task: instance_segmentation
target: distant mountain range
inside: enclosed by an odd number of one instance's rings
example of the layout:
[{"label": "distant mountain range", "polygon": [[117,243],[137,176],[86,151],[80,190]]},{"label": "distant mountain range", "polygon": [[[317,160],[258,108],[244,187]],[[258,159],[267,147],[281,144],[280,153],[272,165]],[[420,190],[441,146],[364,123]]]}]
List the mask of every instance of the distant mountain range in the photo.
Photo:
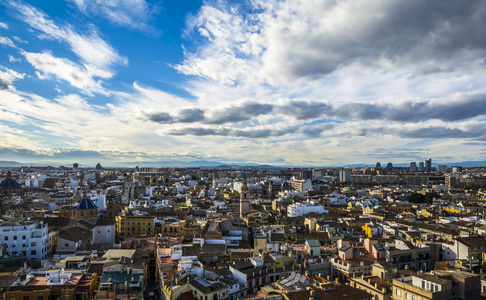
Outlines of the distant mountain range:
[{"label": "distant mountain range", "polygon": [[[135,166],[144,167],[164,167],[197,168],[232,168],[236,169],[240,167],[264,169],[296,167],[313,167],[311,166],[296,166],[268,165],[266,164],[262,165],[251,163],[237,163],[231,164],[213,161],[206,161],[200,160],[198,161],[154,161],[124,162],[108,163],[105,165],[102,161],[100,162],[103,167],[111,168],[115,167],[134,168]],[[30,163],[11,161],[0,161],[0,167],[20,167],[25,166],[29,167],[52,166],[58,166],[63,165],[67,167],[71,167],[72,163]],[[433,163],[434,168],[440,165],[454,166],[471,167],[477,167],[486,166],[486,161],[465,161],[463,162]],[[375,163],[371,164],[351,164],[340,166],[312,166],[316,168],[331,167],[362,167],[367,166],[374,167]],[[398,163],[393,166],[396,167],[409,167],[410,163]],[[80,167],[85,168],[94,168],[95,163],[91,166],[90,164],[80,164]],[[386,164],[382,164],[382,168],[386,166]]]},{"label": "distant mountain range", "polygon": [[[462,162],[454,162],[436,163],[432,163],[432,167],[436,167],[439,165],[446,165],[449,167],[453,166],[472,167],[486,167],[486,161],[464,161]],[[377,164],[375,163],[371,164],[352,164],[341,166],[344,167],[364,167],[366,166],[373,167]],[[411,163],[393,163],[394,168],[395,167],[409,167]],[[386,167],[387,163],[383,164],[382,162],[381,167]]]}]

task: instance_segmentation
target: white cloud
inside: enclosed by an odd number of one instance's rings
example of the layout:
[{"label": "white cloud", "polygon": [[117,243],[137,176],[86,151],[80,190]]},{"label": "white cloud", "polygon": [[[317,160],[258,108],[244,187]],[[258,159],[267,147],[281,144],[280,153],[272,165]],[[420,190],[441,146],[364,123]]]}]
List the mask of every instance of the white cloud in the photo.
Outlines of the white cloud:
[{"label": "white cloud", "polygon": [[95,0],[72,0],[83,13],[87,15],[101,16],[107,19],[115,25],[148,32],[156,33],[156,29],[150,23],[154,15],[160,11],[158,4],[150,4],[143,0],[118,0],[120,1],[108,0],[103,1]]},{"label": "white cloud", "polygon": [[26,75],[23,73],[19,73],[11,69],[1,66],[0,67],[0,90],[7,89],[15,80],[19,79],[23,79]]},{"label": "white cloud", "polygon": [[[128,149],[146,157],[161,151],[227,158],[234,161],[307,163],[326,165],[374,160],[406,161],[437,156],[477,157],[481,146],[459,143],[485,141],[483,120],[486,73],[483,59],[485,51],[479,34],[466,28],[481,28],[483,4],[477,4],[477,12],[468,5],[444,9],[430,20],[423,16],[429,12],[422,2],[372,0],[364,4],[353,1],[254,1],[232,7],[223,1],[205,2],[199,13],[188,21],[188,30],[183,34],[189,41],[183,61],[174,67],[184,74],[197,76],[178,84],[191,94],[191,98],[178,97],[136,81],[128,92],[111,91],[113,102],[97,107],[82,96],[71,95],[50,99],[12,89],[11,82],[18,78],[10,74],[0,97],[0,117],[19,126],[12,126],[11,139],[28,125],[39,132],[38,136],[26,135],[34,146],[71,147],[115,152]],[[13,6],[41,38],[65,42],[79,58],[79,62],[55,56],[52,52],[23,52],[24,57],[35,67],[38,78],[64,80],[89,95],[97,93],[106,94],[103,82],[114,75],[113,66],[126,63],[126,59],[101,38],[101,33],[91,26],[87,34],[48,18],[45,14],[27,5],[15,2]],[[110,1],[79,1],[75,4],[89,16],[104,16],[117,25],[136,28],[134,15],[145,9],[126,15],[129,3],[119,8]],[[428,149],[412,151],[416,145],[425,143]]]},{"label": "white cloud", "polygon": [[9,62],[19,62],[22,60],[19,58],[15,58],[15,57],[11,55],[7,56],[9,57]]},{"label": "white cloud", "polygon": [[40,79],[47,79],[52,75],[59,79],[66,80],[72,85],[80,89],[87,94],[99,93],[105,95],[109,95],[108,91],[101,86],[102,80],[95,81],[94,77],[98,77],[104,79],[111,78],[113,74],[105,70],[93,68],[89,65],[81,66],[65,58],[58,58],[54,56],[49,52],[38,53],[22,52],[27,61],[40,72],[35,72]]},{"label": "white cloud", "polygon": [[27,43],[29,42],[22,39],[17,36],[13,36],[13,39],[19,43],[25,44],[29,44]]},{"label": "white cloud", "polygon": [[58,25],[54,22],[43,12],[27,4],[15,1],[9,1],[10,5],[18,11],[21,19],[32,27],[43,33],[37,37],[56,40],[64,42],[68,44],[73,52],[81,59],[84,64],[100,69],[109,70],[114,64],[128,64],[128,59],[119,55],[115,49],[100,37],[96,28],[92,26],[88,32],[88,34],[80,33],[70,25]]},{"label": "white cloud", "polygon": [[10,38],[6,37],[4,37],[0,36],[0,44],[8,46],[14,48],[16,48],[15,44],[14,44]]},{"label": "white cloud", "polygon": [[7,29],[9,29],[8,25],[6,23],[0,22],[0,28]]},{"label": "white cloud", "polygon": [[[273,2],[254,0],[247,5],[242,3],[236,6],[221,2],[206,2],[197,15],[189,23],[186,35],[191,37],[197,34],[203,43],[193,51],[188,52],[183,63],[175,68],[186,74],[201,76],[225,83],[256,81],[277,86],[299,83],[326,77],[345,68],[352,67],[359,73],[377,73],[398,70],[406,71],[411,76],[458,71],[482,71],[484,63],[483,58],[486,51],[483,38],[474,29],[486,26],[486,22],[483,17],[486,12],[486,4],[470,3],[466,5],[437,2],[430,4],[425,2],[376,0],[357,3],[351,0],[339,1],[301,1],[293,0]],[[438,13],[430,16],[431,8]]]}]

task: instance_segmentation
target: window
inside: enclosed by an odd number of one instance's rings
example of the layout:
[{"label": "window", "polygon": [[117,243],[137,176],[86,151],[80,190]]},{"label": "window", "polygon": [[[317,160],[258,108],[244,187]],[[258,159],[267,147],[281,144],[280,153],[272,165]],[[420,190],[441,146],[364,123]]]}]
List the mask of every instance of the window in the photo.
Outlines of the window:
[{"label": "window", "polygon": [[31,250],[31,255],[36,255],[36,250]]},{"label": "window", "polygon": [[397,289],[396,290],[396,295],[399,296],[401,295],[401,290]]},{"label": "window", "polygon": [[406,299],[411,299],[409,298],[409,294],[407,291],[405,295]]},{"label": "window", "polygon": [[31,246],[34,247],[36,246],[36,242],[31,242]]},{"label": "window", "polygon": [[67,243],[65,243],[65,247],[69,247],[69,244]]},{"label": "window", "polygon": [[26,238],[25,234],[24,236],[23,234],[22,239],[25,240]]},{"label": "window", "polygon": [[23,300],[29,300],[29,296],[23,296]]},{"label": "window", "polygon": [[4,240],[7,241],[8,240],[8,236],[5,236]]},{"label": "window", "polygon": [[17,240],[17,236],[15,236],[14,235],[13,240]]}]

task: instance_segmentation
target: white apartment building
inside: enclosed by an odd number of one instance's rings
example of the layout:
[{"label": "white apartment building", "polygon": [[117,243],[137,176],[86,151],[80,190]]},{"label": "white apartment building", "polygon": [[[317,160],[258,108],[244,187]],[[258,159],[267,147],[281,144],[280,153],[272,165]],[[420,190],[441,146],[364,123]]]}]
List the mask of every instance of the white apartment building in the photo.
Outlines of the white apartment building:
[{"label": "white apartment building", "polygon": [[293,217],[302,216],[309,213],[320,213],[318,214],[328,213],[328,211],[324,209],[324,206],[314,201],[309,201],[305,202],[297,203],[287,206],[287,214],[289,217]]},{"label": "white apartment building", "polygon": [[28,221],[23,221],[19,218],[14,218],[5,223],[0,225],[0,243],[7,245],[7,254],[10,256],[18,256],[25,255],[30,260],[39,260],[47,258],[50,247],[50,239],[48,233],[48,226],[42,222]]}]

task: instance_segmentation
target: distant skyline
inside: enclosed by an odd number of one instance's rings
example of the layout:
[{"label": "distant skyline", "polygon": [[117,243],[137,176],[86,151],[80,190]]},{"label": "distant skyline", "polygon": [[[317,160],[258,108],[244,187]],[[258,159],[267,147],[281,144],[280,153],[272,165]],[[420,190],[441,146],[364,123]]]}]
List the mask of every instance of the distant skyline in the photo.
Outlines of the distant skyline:
[{"label": "distant skyline", "polygon": [[486,161],[486,33],[486,1],[289,1],[207,1],[185,0],[150,1],[138,0],[100,1],[91,0],[45,1],[0,0],[0,160],[45,164],[68,163],[115,165],[124,162],[165,161],[203,161],[237,164],[251,163],[284,166],[335,166],[374,162],[417,162],[432,158],[434,162]]}]

